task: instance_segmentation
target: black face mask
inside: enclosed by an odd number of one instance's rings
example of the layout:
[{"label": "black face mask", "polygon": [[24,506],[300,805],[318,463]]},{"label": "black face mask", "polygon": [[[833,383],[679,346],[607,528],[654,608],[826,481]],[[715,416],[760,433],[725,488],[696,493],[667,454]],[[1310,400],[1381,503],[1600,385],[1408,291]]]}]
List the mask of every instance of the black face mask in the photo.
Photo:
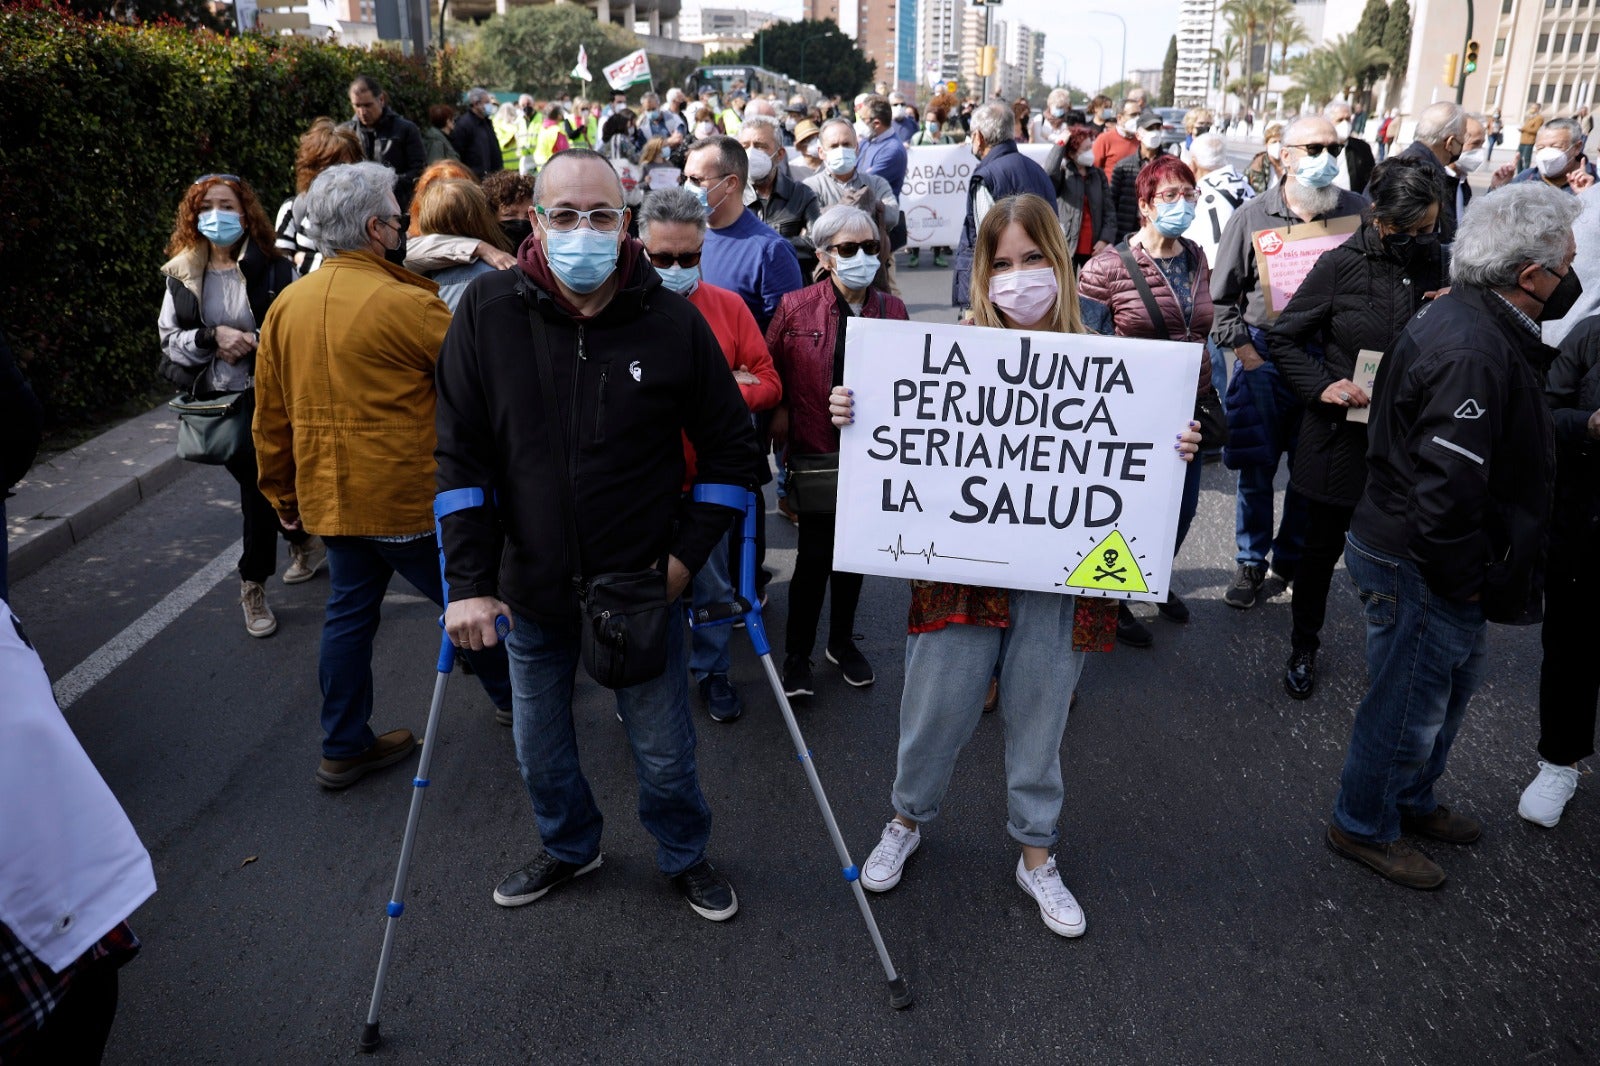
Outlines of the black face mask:
[{"label": "black face mask", "polygon": [[[1537,318],[1540,323],[1562,319],[1570,312],[1583,291],[1583,286],[1575,270],[1569,267],[1568,272],[1560,277],[1558,285],[1545,300],[1541,311]],[[1550,273],[1555,273],[1545,268]]]},{"label": "black face mask", "polygon": [[393,265],[404,267],[408,242],[408,234],[402,230],[399,234],[398,244],[392,248],[385,247],[384,258]]},{"label": "black face mask", "polygon": [[499,224],[503,232],[511,242],[514,248],[520,248],[521,244],[532,234],[532,224],[530,220],[524,219],[501,220]]},{"label": "black face mask", "polygon": [[1389,253],[1409,265],[1425,260],[1432,255],[1439,245],[1439,235],[1435,233],[1412,234],[1402,233],[1393,233],[1382,237],[1383,244]]}]

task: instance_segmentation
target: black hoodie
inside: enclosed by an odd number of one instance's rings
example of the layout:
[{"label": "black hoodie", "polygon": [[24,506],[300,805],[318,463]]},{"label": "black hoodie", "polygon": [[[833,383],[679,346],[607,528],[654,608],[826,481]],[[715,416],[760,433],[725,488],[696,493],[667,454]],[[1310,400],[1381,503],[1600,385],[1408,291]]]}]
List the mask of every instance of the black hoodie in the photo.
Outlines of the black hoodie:
[{"label": "black hoodie", "polygon": [[[756,453],[749,414],[716,339],[702,316],[686,299],[666,289],[642,257],[625,257],[625,278],[611,302],[594,317],[577,321],[522,268],[483,274],[467,288],[441,350],[437,368],[437,490],[478,487],[493,490],[496,505],[459,512],[442,523],[450,599],[497,595],[518,613],[545,624],[568,625],[575,621],[577,600],[563,554],[566,530],[557,478],[571,477],[582,559],[573,560],[585,577],[664,564],[669,553],[696,571],[736,514],[727,508],[690,502],[682,496],[685,473],[682,433],[699,455],[697,482],[749,486]],[[530,310],[545,322],[569,470],[559,469],[549,447],[538,359],[532,340]]]}]

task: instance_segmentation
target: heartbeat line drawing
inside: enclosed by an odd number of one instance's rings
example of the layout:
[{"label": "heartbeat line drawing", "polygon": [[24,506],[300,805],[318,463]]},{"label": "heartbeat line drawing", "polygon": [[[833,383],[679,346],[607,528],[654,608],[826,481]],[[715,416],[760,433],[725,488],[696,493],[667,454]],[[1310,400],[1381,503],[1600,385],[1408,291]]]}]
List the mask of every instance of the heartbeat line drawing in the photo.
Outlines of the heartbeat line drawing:
[{"label": "heartbeat line drawing", "polygon": [[930,543],[925,549],[912,549],[904,546],[902,536],[897,535],[896,543],[876,550],[882,553],[890,554],[897,563],[905,556],[919,556],[930,566],[934,559],[941,559],[995,565],[1009,565],[1007,561],[983,559],[945,554],[937,551],[934,543]]}]

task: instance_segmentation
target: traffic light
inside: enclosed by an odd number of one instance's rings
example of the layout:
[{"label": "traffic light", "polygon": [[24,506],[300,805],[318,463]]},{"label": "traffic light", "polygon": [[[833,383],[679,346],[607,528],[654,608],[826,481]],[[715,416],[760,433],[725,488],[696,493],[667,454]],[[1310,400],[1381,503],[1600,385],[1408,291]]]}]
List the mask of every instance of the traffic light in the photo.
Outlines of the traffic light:
[{"label": "traffic light", "polygon": [[1478,66],[1479,42],[1475,40],[1468,40],[1466,47],[1464,73],[1469,75],[1476,71]]},{"label": "traffic light", "polygon": [[1442,74],[1442,83],[1446,86],[1454,87],[1457,83],[1460,57],[1458,53],[1450,53],[1445,56],[1444,66]]},{"label": "traffic light", "polygon": [[997,47],[993,45],[985,45],[980,47],[978,57],[977,74],[981,77],[993,76],[996,72]]}]

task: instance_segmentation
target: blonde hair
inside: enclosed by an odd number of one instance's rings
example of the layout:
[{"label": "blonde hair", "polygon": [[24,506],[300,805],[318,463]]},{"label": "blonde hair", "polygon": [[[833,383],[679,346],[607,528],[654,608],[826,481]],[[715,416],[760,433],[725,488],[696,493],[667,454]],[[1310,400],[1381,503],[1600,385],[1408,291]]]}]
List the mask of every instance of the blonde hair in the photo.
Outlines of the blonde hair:
[{"label": "blonde hair", "polygon": [[509,252],[514,250],[501,228],[481,188],[475,182],[457,179],[433,181],[413,203],[414,223],[419,235],[436,234],[473,238]]},{"label": "blonde hair", "polygon": [[1082,322],[1072,258],[1053,207],[1034,194],[1022,194],[1000,200],[986,213],[976,235],[970,287],[971,312],[976,325],[1010,329],[1002,314],[989,300],[989,288],[996,248],[1003,233],[1013,223],[1018,224],[1051,264],[1055,272],[1059,295],[1053,310],[1039,328],[1054,332],[1083,334],[1087,332]]}]

